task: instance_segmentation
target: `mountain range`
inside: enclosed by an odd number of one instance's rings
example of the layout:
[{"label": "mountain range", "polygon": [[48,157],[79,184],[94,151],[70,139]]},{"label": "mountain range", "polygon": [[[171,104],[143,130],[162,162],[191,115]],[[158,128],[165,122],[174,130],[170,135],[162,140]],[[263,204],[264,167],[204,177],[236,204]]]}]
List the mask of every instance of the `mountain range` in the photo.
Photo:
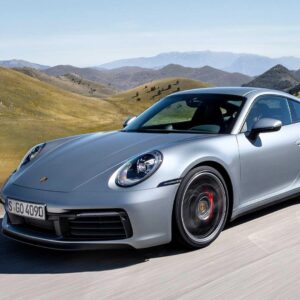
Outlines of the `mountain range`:
[{"label": "mountain range", "polygon": [[[203,82],[215,86],[248,86],[269,88],[286,91],[294,94],[298,94],[300,90],[300,69],[296,71],[289,69],[281,64],[274,65],[260,75],[253,77],[241,73],[224,71],[210,66],[205,66],[198,68],[187,67],[176,64],[170,64],[158,69],[133,66],[127,66],[113,69],[95,68],[91,67],[81,68],[70,65],[59,65],[50,67],[21,60],[12,60],[10,61],[0,61],[6,68],[13,68],[18,71],[44,82],[51,84],[61,89],[86,96],[91,96],[101,98],[106,98],[121,91],[125,91],[153,81],[168,78],[184,78]],[[261,57],[250,55],[246,57],[242,55],[232,65],[237,64],[242,65],[241,61],[249,59],[260,60],[265,69],[267,63],[274,64],[274,59],[265,60]],[[223,68],[225,62],[214,58],[217,58],[216,53],[206,52],[207,57],[205,62],[223,63]],[[218,54],[222,54],[227,63],[232,62],[236,54],[223,52]],[[297,66],[297,58],[287,57],[284,60],[293,66]],[[180,59],[181,55],[177,56],[172,52],[173,58]],[[193,52],[192,55],[196,55],[200,52]]]},{"label": "mountain range", "polygon": [[[125,67],[134,67],[150,69],[160,69],[171,64],[176,64],[185,67],[196,68],[200,68],[205,66],[209,66],[213,68],[232,73],[241,73],[250,76],[257,76],[268,70],[276,65],[280,64],[291,70],[296,70],[300,69],[300,58],[291,56],[280,57],[276,58],[271,58],[267,56],[253,54],[209,51],[194,51],[192,52],[175,52],[163,53],[149,57],[141,57],[118,60],[87,68],[81,68],[84,69],[94,69],[102,71],[107,70],[117,69]],[[29,62],[26,60],[12,60],[0,61],[0,66],[11,68],[17,68],[28,67],[41,70],[49,68],[48,66]]]},{"label": "mountain range", "polygon": [[174,52],[158,54],[158,55],[150,57],[143,57],[117,60],[97,66],[96,68],[101,68],[112,69],[127,66],[136,66],[146,68],[161,68],[169,64],[178,64],[186,67],[199,68],[208,65],[215,68],[230,72],[236,72],[246,74],[250,76],[256,76],[266,71],[277,64],[281,64],[288,68],[293,70],[300,69],[300,58],[294,57],[287,57],[271,58],[266,56],[251,54],[225,52],[203,51],[197,51],[193,52]]},{"label": "mountain range", "polygon": [[79,75],[84,79],[110,85],[115,88],[121,90],[126,90],[141,85],[150,81],[166,78],[175,77],[182,77],[209,83],[213,85],[222,86],[239,86],[252,80],[252,77],[238,73],[232,73],[220,70],[207,66],[200,68],[194,68],[184,67],[180,65],[171,64],[157,70],[138,67],[125,67],[108,70],[88,68],[79,68],[68,65],[61,65],[43,70],[43,72],[51,76],[60,76],[71,73]]}]

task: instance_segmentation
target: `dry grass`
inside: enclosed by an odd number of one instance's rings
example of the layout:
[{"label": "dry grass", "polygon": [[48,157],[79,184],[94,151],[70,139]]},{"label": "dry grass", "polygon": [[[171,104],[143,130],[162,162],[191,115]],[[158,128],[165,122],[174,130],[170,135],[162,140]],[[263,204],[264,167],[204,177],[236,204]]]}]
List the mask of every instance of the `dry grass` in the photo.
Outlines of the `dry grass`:
[{"label": "dry grass", "polygon": [[143,85],[118,94],[113,96],[109,98],[109,102],[115,104],[118,108],[121,113],[126,113],[130,115],[134,115],[138,114],[160,99],[170,94],[180,91],[197,88],[201,88],[210,86],[209,84],[198,81],[193,80],[184,78],[168,78],[150,82]]}]

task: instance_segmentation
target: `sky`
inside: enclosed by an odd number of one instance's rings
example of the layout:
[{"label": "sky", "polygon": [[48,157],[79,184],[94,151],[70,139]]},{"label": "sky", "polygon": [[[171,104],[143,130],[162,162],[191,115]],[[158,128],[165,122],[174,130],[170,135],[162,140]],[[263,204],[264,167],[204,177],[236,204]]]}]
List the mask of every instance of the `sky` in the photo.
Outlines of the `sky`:
[{"label": "sky", "polygon": [[300,0],[275,1],[265,0],[174,0],[170,1],[107,0],[0,0],[0,60],[21,59],[48,65],[69,64],[80,66],[93,66],[112,61],[117,59],[155,55],[164,52],[181,51],[179,52],[205,50],[260,54],[272,57],[287,56],[300,56]]}]

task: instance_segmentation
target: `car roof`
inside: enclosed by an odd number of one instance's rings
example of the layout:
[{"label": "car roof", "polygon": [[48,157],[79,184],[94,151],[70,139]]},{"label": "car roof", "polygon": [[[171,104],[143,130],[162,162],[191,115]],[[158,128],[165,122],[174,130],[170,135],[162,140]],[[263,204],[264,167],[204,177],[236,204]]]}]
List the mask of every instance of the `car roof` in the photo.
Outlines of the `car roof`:
[{"label": "car roof", "polygon": [[278,95],[283,95],[288,96],[292,98],[294,98],[292,95],[276,90],[252,87],[212,87],[210,88],[202,88],[187,90],[180,92],[174,93],[177,94],[222,94],[229,95],[244,96],[244,97],[250,94],[253,96],[260,95],[258,94],[270,93]]}]

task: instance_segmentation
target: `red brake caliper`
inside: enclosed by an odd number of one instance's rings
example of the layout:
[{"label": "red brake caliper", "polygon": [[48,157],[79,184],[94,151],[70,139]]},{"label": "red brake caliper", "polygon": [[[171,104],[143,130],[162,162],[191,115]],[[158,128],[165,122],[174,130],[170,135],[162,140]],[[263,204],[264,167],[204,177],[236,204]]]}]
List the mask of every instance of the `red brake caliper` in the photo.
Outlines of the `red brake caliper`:
[{"label": "red brake caliper", "polygon": [[214,210],[214,196],[213,192],[206,192],[207,194],[208,200],[209,198],[210,208],[210,213],[208,221],[209,220],[210,220],[213,214]]}]

